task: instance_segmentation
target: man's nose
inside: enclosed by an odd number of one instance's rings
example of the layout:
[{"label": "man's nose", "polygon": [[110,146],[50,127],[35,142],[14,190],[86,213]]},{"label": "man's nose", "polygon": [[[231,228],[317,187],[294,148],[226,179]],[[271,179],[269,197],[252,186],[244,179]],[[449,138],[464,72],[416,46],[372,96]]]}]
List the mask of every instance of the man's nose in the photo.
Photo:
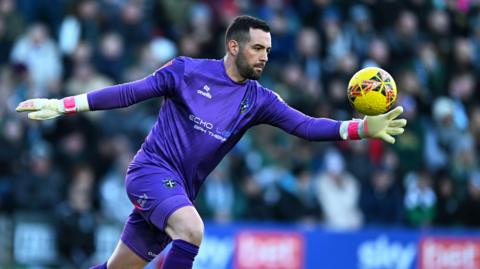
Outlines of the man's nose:
[{"label": "man's nose", "polygon": [[266,53],[262,53],[260,57],[260,61],[261,61],[266,63],[268,60],[268,54]]}]

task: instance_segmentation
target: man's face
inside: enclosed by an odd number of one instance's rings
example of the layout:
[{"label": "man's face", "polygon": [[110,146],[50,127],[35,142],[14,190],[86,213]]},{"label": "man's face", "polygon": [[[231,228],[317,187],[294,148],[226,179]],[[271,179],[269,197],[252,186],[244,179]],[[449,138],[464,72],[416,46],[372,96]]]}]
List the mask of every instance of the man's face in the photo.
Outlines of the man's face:
[{"label": "man's face", "polygon": [[259,79],[268,60],[268,55],[271,49],[271,37],[270,33],[264,31],[259,29],[254,29],[250,28],[250,40],[239,45],[239,52],[235,60],[235,63],[239,72],[241,76],[247,79],[255,80]]}]

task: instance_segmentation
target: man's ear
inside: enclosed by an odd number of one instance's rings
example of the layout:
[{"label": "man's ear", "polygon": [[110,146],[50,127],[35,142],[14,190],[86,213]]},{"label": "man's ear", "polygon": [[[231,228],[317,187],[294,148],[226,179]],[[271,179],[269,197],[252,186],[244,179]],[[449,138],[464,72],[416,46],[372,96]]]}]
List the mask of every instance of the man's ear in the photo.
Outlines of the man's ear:
[{"label": "man's ear", "polygon": [[231,55],[236,56],[238,54],[239,50],[239,45],[237,41],[235,40],[229,40],[227,44],[228,50],[228,51]]}]

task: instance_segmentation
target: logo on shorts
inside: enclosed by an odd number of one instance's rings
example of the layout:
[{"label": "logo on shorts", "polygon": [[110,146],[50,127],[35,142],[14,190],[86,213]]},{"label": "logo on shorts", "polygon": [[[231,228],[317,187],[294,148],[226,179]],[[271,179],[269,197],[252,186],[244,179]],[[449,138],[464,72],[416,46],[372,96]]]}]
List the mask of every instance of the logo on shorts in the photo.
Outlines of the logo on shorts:
[{"label": "logo on shorts", "polygon": [[148,196],[144,193],[143,195],[139,197],[140,198],[136,200],[136,204],[135,202],[134,204],[137,209],[142,209],[147,201],[148,200]]},{"label": "logo on shorts", "polygon": [[164,185],[169,188],[174,188],[176,186],[176,182],[171,179],[167,179],[163,180]]},{"label": "logo on shorts", "polygon": [[148,256],[154,257],[154,258],[158,255],[150,251],[148,251],[147,255],[148,253]]}]

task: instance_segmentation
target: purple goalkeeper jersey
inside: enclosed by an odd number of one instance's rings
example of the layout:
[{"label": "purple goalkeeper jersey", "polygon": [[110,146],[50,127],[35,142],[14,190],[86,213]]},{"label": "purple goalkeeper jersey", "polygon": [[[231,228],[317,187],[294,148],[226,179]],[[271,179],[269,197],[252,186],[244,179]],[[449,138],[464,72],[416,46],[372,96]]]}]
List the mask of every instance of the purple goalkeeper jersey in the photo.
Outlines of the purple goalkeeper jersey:
[{"label": "purple goalkeeper jersey", "polygon": [[227,75],[223,60],[197,59],[177,57],[149,76],[141,80],[109,87],[88,93],[90,110],[99,110],[123,107],[154,97],[164,97],[164,103],[160,110],[158,119],[134,158],[130,167],[153,165],[166,170],[182,179],[189,198],[194,200],[200,187],[207,176],[240,139],[249,127],[260,124],[268,124],[278,127],[291,134],[310,140],[340,140],[339,129],[341,122],[323,118],[312,118],[290,107],[274,92],[263,87],[256,80],[247,80],[241,83],[235,82]]}]

